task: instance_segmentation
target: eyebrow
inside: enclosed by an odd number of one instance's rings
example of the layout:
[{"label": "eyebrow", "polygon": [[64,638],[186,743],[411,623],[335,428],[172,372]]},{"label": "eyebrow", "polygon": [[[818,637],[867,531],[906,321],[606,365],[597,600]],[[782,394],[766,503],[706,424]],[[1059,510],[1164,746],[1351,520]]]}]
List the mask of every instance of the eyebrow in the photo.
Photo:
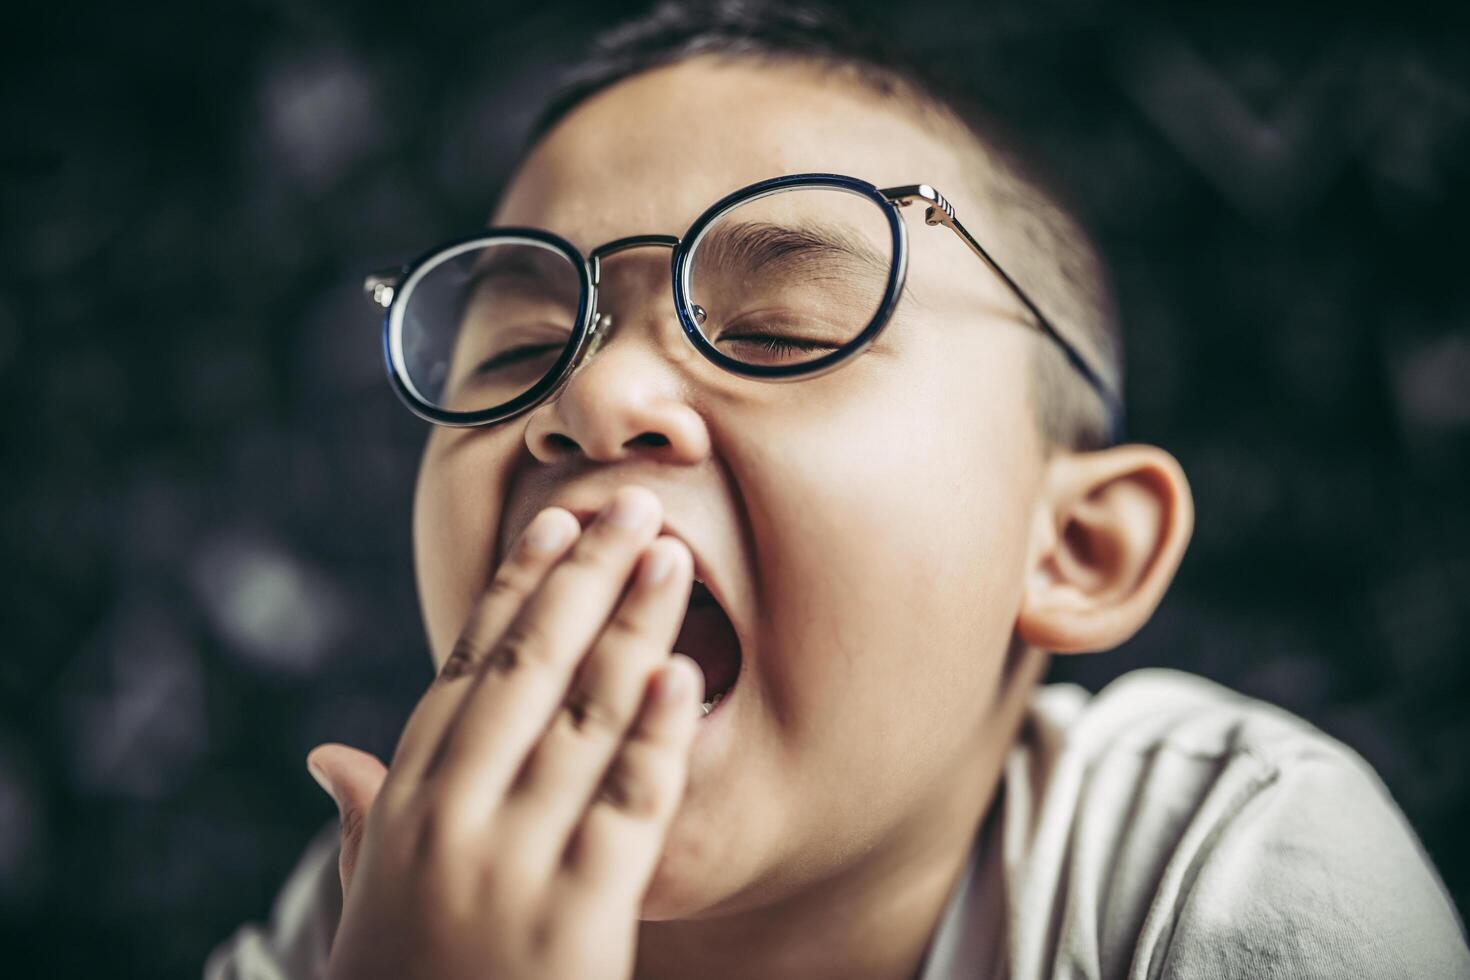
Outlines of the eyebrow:
[{"label": "eyebrow", "polygon": [[892,262],[862,239],[839,228],[810,225],[795,227],[765,222],[721,223],[703,237],[696,252],[717,263],[744,265],[750,272],[767,271],[802,271],[837,259],[843,271],[860,272],[888,277]]},{"label": "eyebrow", "polygon": [[[711,229],[699,242],[698,251],[711,261],[744,264],[747,273],[811,272],[815,268],[829,272],[822,278],[840,280],[847,275],[867,275],[886,279],[891,273],[891,260],[860,236],[838,226],[817,224],[791,226],[768,222],[724,222]],[[554,295],[568,289],[572,284],[552,275],[548,262],[560,263],[555,257],[521,249],[494,249],[477,260],[469,271],[465,297],[474,297],[484,286],[497,280],[524,280],[524,287]],[[893,314],[902,322],[917,300],[914,296],[911,283],[905,282],[900,294],[905,300]]]},{"label": "eyebrow", "polygon": [[[542,256],[539,249],[533,252],[519,247],[491,248],[473,263],[468,273],[466,295],[470,297],[489,282],[505,279],[520,279],[535,287],[539,287],[550,293],[574,291],[576,287],[575,273],[572,266],[549,255]],[[565,277],[553,275],[548,263],[556,263],[556,268],[565,270]]]}]

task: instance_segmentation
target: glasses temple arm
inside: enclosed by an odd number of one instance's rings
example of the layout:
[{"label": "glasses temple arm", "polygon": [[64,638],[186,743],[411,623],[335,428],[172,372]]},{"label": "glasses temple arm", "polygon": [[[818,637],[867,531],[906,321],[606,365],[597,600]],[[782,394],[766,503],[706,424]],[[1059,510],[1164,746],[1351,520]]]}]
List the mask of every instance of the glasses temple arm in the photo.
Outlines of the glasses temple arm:
[{"label": "glasses temple arm", "polygon": [[994,272],[1030,313],[1041,330],[1061,347],[1069,362],[1089,383],[1103,401],[1108,416],[1109,442],[1121,441],[1123,429],[1123,407],[1121,401],[1071,341],[1061,334],[1039,308],[955,216],[953,206],[933,187],[922,184],[883,189],[879,191],[897,206],[904,207],[919,199],[926,203],[925,223],[932,226],[941,225],[948,227]]}]

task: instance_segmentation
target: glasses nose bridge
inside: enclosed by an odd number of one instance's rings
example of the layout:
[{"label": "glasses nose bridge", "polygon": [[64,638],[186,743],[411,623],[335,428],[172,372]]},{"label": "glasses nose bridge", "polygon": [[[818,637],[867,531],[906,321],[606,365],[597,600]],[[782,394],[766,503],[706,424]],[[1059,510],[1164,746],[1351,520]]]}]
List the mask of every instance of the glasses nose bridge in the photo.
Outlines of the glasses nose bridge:
[{"label": "glasses nose bridge", "polygon": [[597,352],[610,333],[607,328],[612,316],[603,313],[596,307],[602,260],[620,252],[641,247],[663,247],[674,249],[681,243],[677,236],[649,234],[623,237],[600,245],[591,250],[588,256],[590,279],[593,290],[593,309],[588,342],[573,366],[573,370]]},{"label": "glasses nose bridge", "polygon": [[675,236],[650,234],[623,237],[598,246],[589,253],[589,260],[591,283],[595,287],[600,284],[601,263],[603,259],[620,252],[640,247],[666,247],[674,250],[680,243],[680,239]]}]

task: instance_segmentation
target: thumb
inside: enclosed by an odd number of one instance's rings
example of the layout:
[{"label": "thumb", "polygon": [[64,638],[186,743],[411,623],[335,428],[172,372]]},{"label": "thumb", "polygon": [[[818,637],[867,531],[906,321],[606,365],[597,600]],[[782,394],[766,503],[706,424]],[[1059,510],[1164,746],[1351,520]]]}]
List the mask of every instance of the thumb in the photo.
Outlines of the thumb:
[{"label": "thumb", "polygon": [[378,758],[366,752],[339,743],[327,743],[312,750],[307,757],[307,767],[310,773],[337,804],[342,837],[339,870],[344,898],[358,859],[369,812],[387,774],[387,770]]}]

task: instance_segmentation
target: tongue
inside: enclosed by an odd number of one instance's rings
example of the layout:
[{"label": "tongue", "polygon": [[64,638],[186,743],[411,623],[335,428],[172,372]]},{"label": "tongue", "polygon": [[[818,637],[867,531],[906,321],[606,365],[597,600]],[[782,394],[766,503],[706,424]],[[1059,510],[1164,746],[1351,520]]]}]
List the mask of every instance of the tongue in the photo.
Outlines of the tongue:
[{"label": "tongue", "polygon": [[740,651],[738,639],[733,626],[718,604],[703,589],[696,585],[674,648],[695,660],[703,671],[705,678],[705,699],[709,700],[716,694],[727,692],[735,683],[740,663]]}]

